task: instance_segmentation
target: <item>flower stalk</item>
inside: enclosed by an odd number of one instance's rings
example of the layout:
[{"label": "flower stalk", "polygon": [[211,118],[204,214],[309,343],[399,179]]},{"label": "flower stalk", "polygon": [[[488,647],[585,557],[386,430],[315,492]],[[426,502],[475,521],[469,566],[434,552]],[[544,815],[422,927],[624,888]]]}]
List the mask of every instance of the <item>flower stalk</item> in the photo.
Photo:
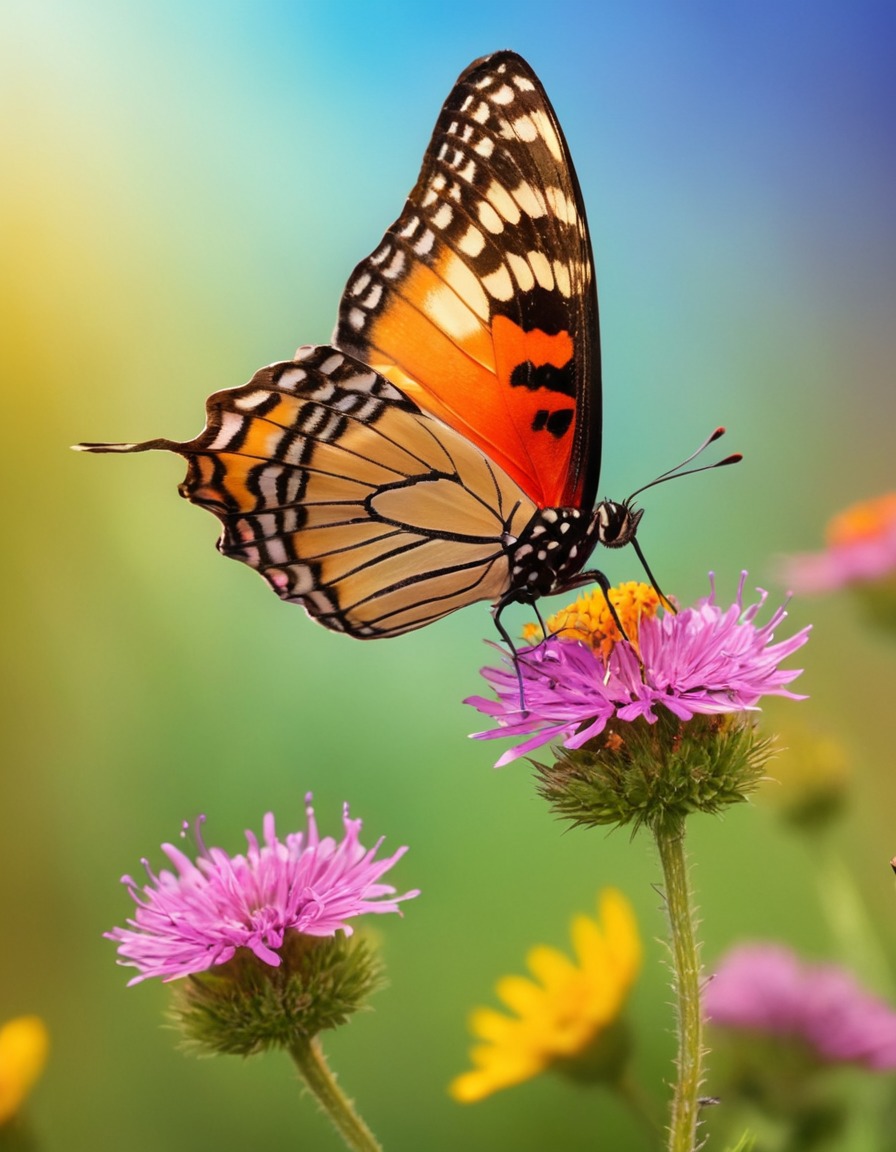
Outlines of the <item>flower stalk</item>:
[{"label": "flower stalk", "polygon": [[354,1107],[352,1102],[341,1089],[323,1054],[321,1046],[316,1038],[298,1037],[289,1047],[289,1052],[305,1085],[314,1096],[323,1112],[327,1115],[351,1152],[381,1152],[381,1146]]},{"label": "flower stalk", "polygon": [[653,829],[663,872],[666,909],[670,934],[669,946],[673,967],[673,987],[675,992],[678,1028],[677,1081],[672,1102],[668,1152],[692,1152],[696,1147],[700,1102],[699,1095],[703,1077],[703,1025],[700,1001],[701,973],[699,950],[695,929],[693,904],[684,844],[685,834],[684,819],[654,824]]},{"label": "flower stalk", "polygon": [[[744,604],[745,572],[730,607],[719,604],[711,577],[711,594],[692,607],[659,615],[647,591],[633,586],[591,594],[548,624],[548,635],[534,648],[515,650],[503,668],[482,670],[495,698],[473,697],[467,701],[497,723],[478,738],[510,736],[521,742],[498,760],[497,767],[548,743],[560,744],[552,764],[535,764],[538,790],[558,816],[582,828],[609,825],[651,829],[662,865],[678,1026],[677,1076],[669,1125],[669,1152],[697,1152],[704,1056],[700,956],[684,845],[685,820],[693,812],[716,813],[744,800],[759,785],[770,751],[770,741],[760,736],[752,717],[764,696],[799,698],[787,686],[801,673],[780,666],[807,641],[808,629],[777,642],[774,633],[787,617],[783,606],[772,612],[765,625],[756,622],[767,598],[763,591],[752,604]],[[612,635],[600,598],[613,601],[620,628]]]}]

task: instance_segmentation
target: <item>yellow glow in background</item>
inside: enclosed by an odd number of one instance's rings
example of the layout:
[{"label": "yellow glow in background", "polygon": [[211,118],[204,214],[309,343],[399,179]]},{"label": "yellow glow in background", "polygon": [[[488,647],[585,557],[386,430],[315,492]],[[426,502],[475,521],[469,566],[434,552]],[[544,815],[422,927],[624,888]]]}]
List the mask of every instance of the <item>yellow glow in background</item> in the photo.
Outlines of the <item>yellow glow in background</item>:
[{"label": "yellow glow in background", "polygon": [[[270,808],[282,829],[301,826],[304,792],[313,789],[322,830],[336,834],[343,799],[364,819],[367,838],[411,845],[395,883],[424,890],[400,922],[380,923],[391,982],[368,1012],[326,1042],[341,1080],[389,1149],[589,1147],[641,1148],[641,1135],[616,1101],[547,1079],[467,1110],[448,1101],[444,1085],[466,1065],[465,1015],[536,941],[565,942],[568,921],[607,883],[623,888],[640,915],[649,955],[631,1010],[640,1038],[638,1069],[661,1100],[672,1051],[653,856],[645,841],[562,830],[536,798],[527,765],[491,770],[499,748],[465,739],[482,721],[460,701],[476,691],[493,630],[484,604],[410,637],[368,646],[327,633],[272,596],[253,573],[215,554],[216,522],[176,497],[183,464],[165,456],[87,458],[67,451],[77,440],[187,438],[201,429],[206,394],[245,382],[256,368],[330,335],[343,282],[401,208],[445,94],[474,57],[507,46],[528,57],[549,91],[573,151],[589,214],[600,288],[605,384],[604,495],[619,499],[684,456],[719,422],[746,458],[740,467],[666,486],[646,495],[641,543],[664,588],[685,602],[705,593],[710,567],[729,597],[742,567],[777,597],[775,556],[819,544],[827,517],[846,504],[892,486],[896,291],[893,12],[887,5],[472,4],[326,3],[8,3],[0,17],[3,451],[4,758],[0,797],[0,1018],[36,1011],[49,1021],[52,1062],[31,1106],[45,1149],[338,1148],[282,1059],[202,1062],[183,1058],[162,1023],[164,988],[129,989],[101,932],[126,919],[130,903],[117,881],[200,811],[208,814],[208,841],[236,851]],[[891,944],[894,918],[888,862],[896,847],[890,728],[895,651],[864,630],[846,597],[793,603],[791,624],[816,623],[799,687],[813,697],[799,717],[828,726],[849,749],[858,781],[841,846]],[[738,937],[779,935],[817,955],[832,954],[812,884],[812,861],[763,809],[694,821],[693,844],[709,960]],[[631,551],[599,558],[613,581],[641,577]]]}]

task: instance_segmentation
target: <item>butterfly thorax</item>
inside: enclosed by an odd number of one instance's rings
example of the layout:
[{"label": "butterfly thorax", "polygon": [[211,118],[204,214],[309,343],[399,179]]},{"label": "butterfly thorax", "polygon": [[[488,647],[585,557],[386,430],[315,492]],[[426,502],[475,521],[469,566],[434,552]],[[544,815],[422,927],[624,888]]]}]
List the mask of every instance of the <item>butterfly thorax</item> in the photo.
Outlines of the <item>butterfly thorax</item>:
[{"label": "butterfly thorax", "polygon": [[612,548],[625,546],[634,536],[642,514],[641,510],[633,511],[625,504],[612,501],[601,501],[590,515],[578,508],[544,508],[536,511],[517,540],[508,544],[511,599],[533,601],[541,596],[564,592],[579,585],[581,570],[598,543]]}]

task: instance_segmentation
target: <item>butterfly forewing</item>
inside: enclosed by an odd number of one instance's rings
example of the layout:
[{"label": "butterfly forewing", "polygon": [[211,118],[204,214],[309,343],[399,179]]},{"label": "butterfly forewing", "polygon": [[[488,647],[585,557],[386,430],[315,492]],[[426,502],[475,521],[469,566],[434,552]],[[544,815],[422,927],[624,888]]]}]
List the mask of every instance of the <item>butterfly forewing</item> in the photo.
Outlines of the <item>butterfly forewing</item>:
[{"label": "butterfly forewing", "polygon": [[549,100],[533,71],[515,53],[503,52],[474,63],[460,78],[442,109],[417,182],[403,211],[372,255],[360,263],[350,278],[340,307],[335,343],[389,378],[407,395],[476,444],[518,483],[538,507],[568,506],[590,508],[595,498],[600,464],[600,374],[596,294],[584,205],[566,144]]},{"label": "butterfly forewing", "polygon": [[596,290],[584,206],[566,143],[545,91],[527,64],[512,52],[502,52],[476,62],[462,74],[441,110],[419,177],[400,216],[350,278],[341,302],[334,345],[299,349],[295,360],[263,368],[246,386],[209,397],[206,429],[193,441],[81,445],[91,451],[175,450],[189,461],[181,494],[213,512],[223,524],[219,550],[259,571],[282,599],[297,602],[325,626],[361,638],[386,637],[419,628],[473,601],[490,600],[496,608],[572,586],[595,542],[600,517],[591,515],[600,467],[600,374]]},{"label": "butterfly forewing", "polygon": [[224,525],[219,550],[256,568],[283,599],[300,603],[326,626],[364,639],[394,635],[420,627],[476,600],[499,598],[508,581],[507,539],[519,535],[535,509],[515,484],[461,435],[421,412],[377,372],[330,347],[301,348],[296,360],[261,369],[246,387],[217,393],[209,398],[207,428],[193,442],[172,446],[190,461],[181,494],[214,512]]}]

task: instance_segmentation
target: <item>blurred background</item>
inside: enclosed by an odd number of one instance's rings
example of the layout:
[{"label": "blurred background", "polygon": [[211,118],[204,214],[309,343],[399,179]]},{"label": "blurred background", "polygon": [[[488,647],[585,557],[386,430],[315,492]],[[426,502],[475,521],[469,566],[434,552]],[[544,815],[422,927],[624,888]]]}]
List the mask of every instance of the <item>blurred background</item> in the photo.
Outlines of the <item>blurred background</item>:
[{"label": "blurred background", "polygon": [[[467,740],[483,719],[460,702],[476,691],[493,630],[484,604],[405,638],[368,646],[326,632],[270,594],[255,574],[215,553],[216,521],[176,496],[184,465],[175,456],[87,457],[68,451],[77,440],[187,439],[201,430],[207,393],[246,382],[256,368],[330,336],[345,278],[401,209],[441,105],[458,73],[475,57],[504,46],[524,54],[544,82],[568,138],[587,204],[599,280],[605,387],[604,496],[621,498],[682,458],[719,422],[744,464],[649,492],[640,541],[663,587],[686,603],[705,593],[710,568],[729,599],[743,568],[779,602],[778,558],[820,546],[825,522],[840,507],[893,486],[896,320],[896,9],[889,3],[478,2],[124,3],[107,0],[6,0],[0,15],[3,408],[5,425],[3,770],[0,782],[0,1017],[39,1012],[52,1030],[52,1061],[29,1106],[39,1145],[49,1150],[340,1147],[308,1099],[300,1101],[287,1058],[201,1061],[181,1055],[164,1023],[165,989],[152,983],[130,990],[103,933],[131,911],[120,878],[203,811],[209,840],[235,852],[271,808],[283,830],[303,826],[303,793],[312,789],[322,829],[337,834],[344,799],[364,821],[367,840],[411,845],[394,882],[424,890],[401,920],[378,921],[391,980],[373,1008],[326,1041],[335,1069],[387,1149],[644,1147],[637,1125],[614,1099],[548,1077],[467,1108],[448,1100],[446,1082],[467,1066],[466,1015],[538,940],[567,948],[569,919],[613,883],[635,903],[647,947],[646,969],[631,1002],[639,1074],[662,1109],[674,1046],[656,861],[647,838],[565,830],[537,798],[527,764],[492,770],[500,746]],[[891,726],[896,647],[866,627],[847,596],[794,600],[788,627],[815,624],[798,687],[812,699],[775,710],[782,744],[795,721],[838,740],[853,773],[849,809],[835,834],[838,853],[892,956],[896,898],[888,861],[896,850],[896,783]],[[816,958],[839,957],[812,855],[760,801],[689,827],[709,965],[735,939],[780,937]],[[628,550],[599,558],[612,581],[639,578],[636,557]]]}]

